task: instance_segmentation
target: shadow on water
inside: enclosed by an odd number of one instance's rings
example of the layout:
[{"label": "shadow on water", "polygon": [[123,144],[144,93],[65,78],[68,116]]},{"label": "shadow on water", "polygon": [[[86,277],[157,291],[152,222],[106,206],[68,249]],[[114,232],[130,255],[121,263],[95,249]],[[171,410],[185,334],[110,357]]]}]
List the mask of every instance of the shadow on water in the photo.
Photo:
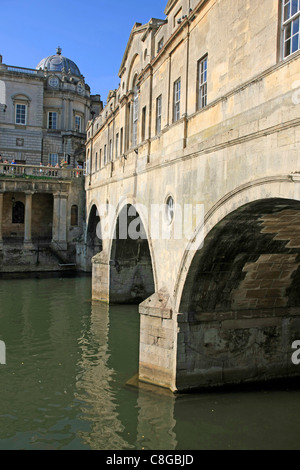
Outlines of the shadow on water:
[{"label": "shadow on water", "polygon": [[138,387],[132,386],[132,379],[138,372],[139,324],[138,308],[134,306],[110,306],[90,301],[91,284],[89,276],[59,277],[15,279],[0,283],[0,340],[5,341],[7,348],[7,366],[0,366],[0,420],[0,449],[97,449],[101,450],[138,449],[152,450],[235,449],[298,449],[300,425],[300,386],[298,381],[257,386],[241,390],[237,389],[178,395],[142,384]]}]

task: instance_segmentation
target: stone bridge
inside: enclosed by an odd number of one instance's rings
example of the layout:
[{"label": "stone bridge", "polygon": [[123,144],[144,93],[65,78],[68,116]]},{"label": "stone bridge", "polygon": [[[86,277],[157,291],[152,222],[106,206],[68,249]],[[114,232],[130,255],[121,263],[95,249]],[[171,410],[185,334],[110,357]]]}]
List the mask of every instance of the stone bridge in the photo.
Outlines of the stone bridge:
[{"label": "stone bridge", "polygon": [[[113,104],[109,101],[98,121],[90,121],[87,148],[90,172],[86,179],[87,205],[87,224],[86,239],[88,254],[92,259],[93,299],[114,303],[139,303],[140,321],[139,379],[177,391],[299,375],[299,368],[292,364],[292,342],[300,338],[300,107],[295,95],[295,85],[299,71],[299,53],[284,62],[276,60],[275,50],[263,52],[254,71],[241,69],[239,81],[230,80],[221,92],[212,89],[207,105],[196,112],[189,112],[193,77],[187,75],[181,105],[184,111],[178,121],[171,122],[173,78],[177,78],[174,68],[188,74],[185,60],[192,61],[196,49],[188,49],[192,36],[191,24],[195,19],[188,16],[171,39],[183,54],[170,52],[165,58],[171,65],[167,68],[161,56],[148,67],[136,62],[136,51],[140,46],[139,34],[147,35],[140,25],[133,30],[119,76],[128,86],[115,92]],[[155,74],[158,69],[167,75],[165,94],[169,99],[165,125],[158,136],[154,129],[154,104],[144,113],[150,113],[146,135],[142,118],[137,129],[138,141],[130,140],[133,129],[131,109],[135,101],[134,85],[138,80],[139,104],[145,95],[155,98]],[[123,118],[126,137],[121,152],[112,152],[109,159],[101,161],[101,147],[108,152],[119,142]],[[199,25],[203,20],[200,13],[209,2],[199,2]],[[278,12],[275,8],[270,21],[277,25]],[[216,51],[216,57],[211,57],[211,69],[218,67]],[[207,15],[213,15],[213,8]]]}]

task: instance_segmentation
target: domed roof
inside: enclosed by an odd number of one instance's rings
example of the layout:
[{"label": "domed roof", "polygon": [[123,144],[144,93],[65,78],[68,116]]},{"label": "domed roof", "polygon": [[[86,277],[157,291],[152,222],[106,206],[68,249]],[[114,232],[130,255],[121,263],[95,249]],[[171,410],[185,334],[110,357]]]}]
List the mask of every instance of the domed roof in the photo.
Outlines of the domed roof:
[{"label": "domed roof", "polygon": [[76,64],[71,60],[61,55],[62,49],[58,47],[55,55],[50,56],[41,60],[35,69],[41,69],[45,70],[47,68],[48,71],[58,72],[62,72],[63,68],[66,73],[70,72],[71,74],[77,76],[81,76],[80,71]]}]

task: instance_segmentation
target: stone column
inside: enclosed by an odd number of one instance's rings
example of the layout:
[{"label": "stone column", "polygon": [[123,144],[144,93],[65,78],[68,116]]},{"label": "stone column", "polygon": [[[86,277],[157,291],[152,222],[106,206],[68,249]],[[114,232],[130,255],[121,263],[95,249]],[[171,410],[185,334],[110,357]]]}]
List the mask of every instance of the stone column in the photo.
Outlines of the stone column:
[{"label": "stone column", "polygon": [[53,216],[52,240],[52,244],[57,246],[55,247],[63,250],[67,250],[67,200],[68,194],[54,193]]},{"label": "stone column", "polygon": [[24,237],[24,246],[27,248],[32,248],[32,197],[33,193],[32,192],[29,192],[25,193],[25,216]]},{"label": "stone column", "polygon": [[4,193],[0,193],[0,250],[3,249],[3,243],[2,232],[3,214],[3,201]]}]

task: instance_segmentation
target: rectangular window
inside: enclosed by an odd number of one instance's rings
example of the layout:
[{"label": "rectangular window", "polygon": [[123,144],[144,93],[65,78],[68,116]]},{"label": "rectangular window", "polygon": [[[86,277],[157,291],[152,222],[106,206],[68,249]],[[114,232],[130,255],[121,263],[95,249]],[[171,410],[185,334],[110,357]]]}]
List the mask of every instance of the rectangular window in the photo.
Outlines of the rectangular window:
[{"label": "rectangular window", "polygon": [[173,122],[175,122],[179,120],[180,118],[180,109],[181,89],[181,79],[178,79],[174,84],[174,105],[173,118]]},{"label": "rectangular window", "polygon": [[77,116],[79,115],[75,116],[75,128],[76,132],[79,132],[80,134],[81,130],[81,116]]},{"label": "rectangular window", "polygon": [[162,95],[161,95],[157,98],[156,103],[156,134],[159,134],[161,131],[161,122],[162,104]]},{"label": "rectangular window", "polygon": [[27,113],[27,106],[23,104],[16,104],[15,112],[16,114],[15,119],[16,117],[16,124],[26,125]]},{"label": "rectangular window", "polygon": [[95,172],[97,172],[98,168],[98,154],[96,151],[95,158]]},{"label": "rectangular window", "polygon": [[116,158],[118,158],[119,154],[119,133],[117,133],[116,136],[116,142],[115,146],[116,144],[115,150]]},{"label": "rectangular window", "polygon": [[52,153],[50,153],[48,159],[48,163],[52,166],[56,166],[58,163],[58,154]]},{"label": "rectangular window", "polygon": [[182,9],[181,7],[175,15],[174,14],[173,23],[173,27],[175,27],[179,24],[181,23],[182,19]]},{"label": "rectangular window", "polygon": [[132,137],[132,145],[134,148],[137,144],[137,134],[138,114],[138,94],[136,86],[135,88],[133,104],[133,118]]},{"label": "rectangular window", "polygon": [[109,161],[113,161],[113,149],[112,140],[110,140],[109,147]]},{"label": "rectangular window", "polygon": [[283,34],[283,59],[289,56],[300,49],[300,0],[283,0],[282,24]]},{"label": "rectangular window", "polygon": [[198,63],[198,98],[197,109],[202,109],[207,106],[207,75],[208,57],[206,56],[205,58],[201,59]]},{"label": "rectangular window", "polygon": [[123,128],[121,128],[120,139],[120,155],[122,155],[123,149]]},{"label": "rectangular window", "polygon": [[157,52],[158,52],[163,48],[164,42],[164,38],[161,38],[158,43],[158,45]]},{"label": "rectangular window", "polygon": [[107,161],[107,147],[108,146],[104,145],[104,165],[106,165]]},{"label": "rectangular window", "polygon": [[146,107],[143,107],[142,111],[142,115],[141,136],[142,143],[145,139],[146,135]]},{"label": "rectangular window", "polygon": [[48,115],[48,128],[51,129],[57,129],[57,113],[55,112],[49,112]]}]

